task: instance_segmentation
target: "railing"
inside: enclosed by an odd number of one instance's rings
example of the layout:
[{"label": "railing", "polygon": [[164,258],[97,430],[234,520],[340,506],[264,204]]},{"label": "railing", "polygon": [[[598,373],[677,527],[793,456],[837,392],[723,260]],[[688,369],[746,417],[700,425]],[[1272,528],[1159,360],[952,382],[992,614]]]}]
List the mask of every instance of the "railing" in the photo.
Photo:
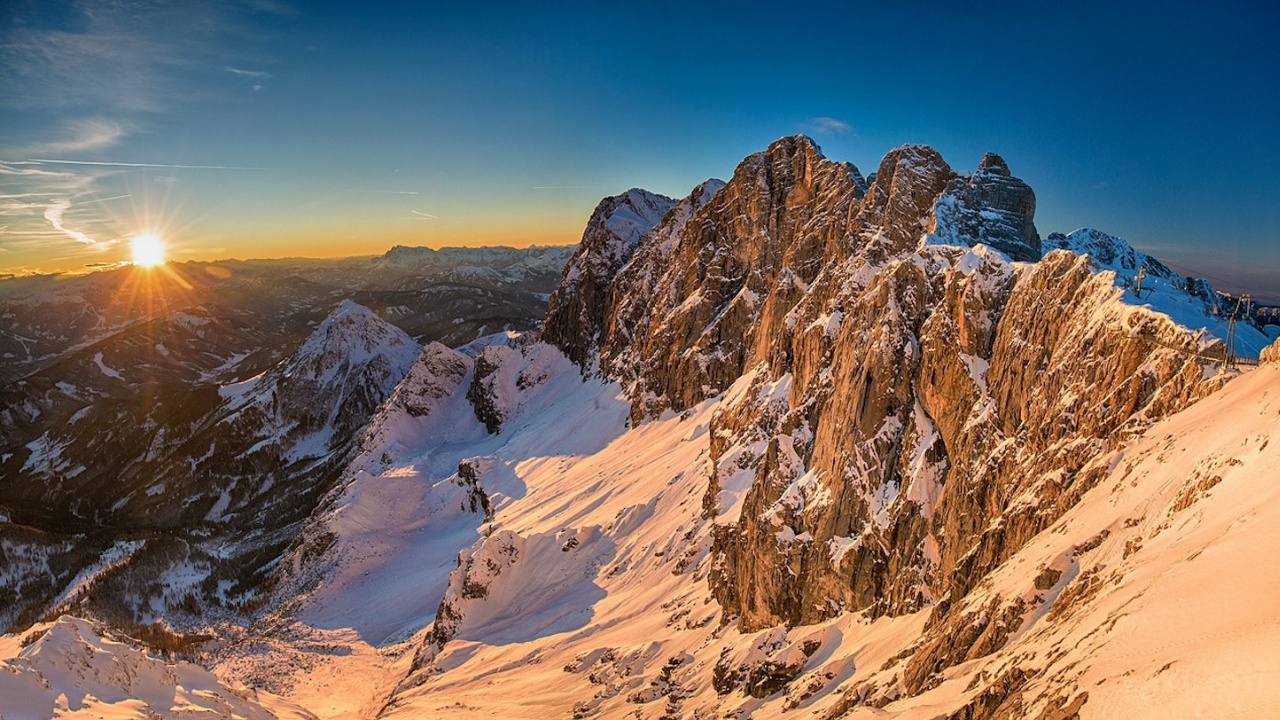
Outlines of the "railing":
[{"label": "railing", "polygon": [[1201,351],[1170,343],[1151,335],[1132,334],[1114,326],[1108,326],[1109,330],[1124,338],[1162,347],[1201,359],[1231,366],[1237,365],[1258,366],[1260,362],[1258,358],[1237,355],[1226,351]]}]

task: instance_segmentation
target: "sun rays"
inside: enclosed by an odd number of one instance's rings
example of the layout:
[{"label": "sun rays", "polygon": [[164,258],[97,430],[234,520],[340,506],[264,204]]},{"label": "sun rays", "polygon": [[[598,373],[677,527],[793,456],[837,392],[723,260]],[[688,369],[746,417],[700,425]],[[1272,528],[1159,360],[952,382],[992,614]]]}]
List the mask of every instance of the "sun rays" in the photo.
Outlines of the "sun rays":
[{"label": "sun rays", "polygon": [[131,242],[132,265],[147,268],[151,268],[162,265],[166,262],[166,249],[164,241],[156,234],[148,232],[137,235]]}]

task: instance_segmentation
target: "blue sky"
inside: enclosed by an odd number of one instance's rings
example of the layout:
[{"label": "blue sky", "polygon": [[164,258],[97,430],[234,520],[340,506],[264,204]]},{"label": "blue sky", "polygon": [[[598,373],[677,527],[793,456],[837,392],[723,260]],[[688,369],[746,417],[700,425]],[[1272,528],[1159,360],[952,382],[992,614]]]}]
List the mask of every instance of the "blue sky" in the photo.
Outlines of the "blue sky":
[{"label": "blue sky", "polygon": [[1037,225],[1043,234],[1092,225],[1218,284],[1280,299],[1280,12],[1272,3],[1174,3],[1156,12],[1094,4],[949,4],[557,3],[553,9],[515,3],[463,8],[460,3],[333,3],[244,0],[204,2],[8,0],[0,11],[0,272],[68,270],[126,259],[128,239],[146,230],[164,235],[175,259],[381,253],[394,244],[573,243],[598,198],[636,186],[680,196],[707,177],[728,177],[740,159],[784,135],[805,132],[830,156],[871,172],[886,151],[907,141],[935,145],[957,170],[970,171],[985,151],[999,152],[1038,193]]}]

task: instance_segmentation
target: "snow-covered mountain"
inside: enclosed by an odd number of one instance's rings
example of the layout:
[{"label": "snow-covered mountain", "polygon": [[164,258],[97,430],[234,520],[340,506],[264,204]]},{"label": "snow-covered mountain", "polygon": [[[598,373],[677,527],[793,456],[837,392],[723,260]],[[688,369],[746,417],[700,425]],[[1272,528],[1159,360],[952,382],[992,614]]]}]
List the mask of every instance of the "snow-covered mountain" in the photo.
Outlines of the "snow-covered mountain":
[{"label": "snow-covered mountain", "polygon": [[44,720],[55,717],[83,717],[150,720],[157,717],[206,716],[254,720],[274,718],[315,718],[312,714],[280,698],[246,687],[230,687],[205,669],[188,662],[166,660],[112,633],[107,628],[68,616],[32,629],[22,636],[5,636],[0,642],[0,710],[11,720]]},{"label": "snow-covered mountain", "polygon": [[369,276],[399,276],[398,282],[407,289],[416,289],[422,285],[421,278],[441,276],[451,282],[472,283],[493,287],[537,282],[539,287],[544,287],[547,279],[558,278],[573,250],[572,246],[536,246],[520,249],[502,246],[465,248],[459,247],[435,249],[424,247],[396,246],[373,261]]},{"label": "snow-covered mountain", "polygon": [[[6,553],[25,574],[4,584],[10,600],[0,619],[8,623],[74,607],[85,607],[117,621],[202,613],[254,601],[264,578],[339,471],[354,454],[360,429],[405,376],[421,349],[411,338],[367,309],[349,301],[341,303],[288,358],[254,378],[210,388],[173,389],[177,415],[145,414],[136,437],[116,428],[132,420],[119,404],[99,399],[67,423],[50,428],[7,466],[21,469],[3,480],[6,525],[0,527]],[[127,437],[119,457],[100,457],[116,435]]]},{"label": "snow-covered mountain", "polygon": [[[370,260],[251,262],[184,265],[144,277],[135,269],[68,280],[50,287],[47,294],[1,293],[14,326],[55,328],[63,320],[49,308],[102,295],[133,298],[127,306],[106,304],[93,334],[66,337],[51,361],[0,389],[0,549],[7,566],[0,588],[0,627],[21,627],[51,611],[81,606],[120,622],[179,617],[199,623],[210,614],[254,605],[282,552],[356,451],[361,429],[406,373],[422,348],[400,327],[426,329],[425,336],[470,340],[483,328],[529,327],[519,316],[540,312],[560,270],[547,271],[564,249],[498,251],[505,268],[526,267],[518,281],[484,287],[445,285],[432,281],[409,293],[367,285],[353,296],[382,302],[381,312],[335,296],[340,286],[324,283],[358,275]],[[487,261],[492,254],[458,250],[429,268],[410,269],[422,278]],[[38,278],[5,281],[30,289],[43,287]],[[426,316],[448,316],[440,333]],[[433,306],[428,314],[411,309],[423,303]],[[24,316],[22,304],[40,310]]]},{"label": "snow-covered mountain", "polygon": [[586,365],[601,331],[602,316],[613,277],[635,252],[640,238],[650,231],[676,202],[672,199],[637,189],[632,189],[621,195],[603,199],[592,214],[577,250],[564,269],[560,284],[550,299],[545,327],[554,335],[573,339],[563,344],[573,361]]},{"label": "snow-covered mountain", "polygon": [[[745,159],[728,182],[708,181],[680,202],[635,190],[600,202],[554,293],[541,337],[502,332],[456,348],[434,343],[410,353],[366,311],[347,304],[322,327],[326,334],[357,320],[395,360],[378,397],[325,439],[350,438],[333,478],[277,543],[259,543],[254,603],[214,629],[221,639],[205,656],[225,683],[263,688],[324,717],[779,717],[1066,718],[1276,714],[1280,665],[1271,586],[1267,548],[1275,545],[1280,447],[1268,442],[1280,423],[1272,398],[1280,387],[1275,345],[1256,370],[1225,368],[1219,296],[1102,232],[1038,237],[1034,193],[994,154],[965,176],[924,145],[894,149],[868,179],[797,135]],[[334,423],[335,394],[308,382],[374,354],[347,338],[343,357],[285,362],[219,393],[220,417],[255,418],[286,458]],[[274,407],[303,392],[315,431],[291,436]],[[133,539],[116,540],[79,584],[109,574],[139,551]],[[1261,350],[1267,339],[1241,322],[1239,351]]]}]

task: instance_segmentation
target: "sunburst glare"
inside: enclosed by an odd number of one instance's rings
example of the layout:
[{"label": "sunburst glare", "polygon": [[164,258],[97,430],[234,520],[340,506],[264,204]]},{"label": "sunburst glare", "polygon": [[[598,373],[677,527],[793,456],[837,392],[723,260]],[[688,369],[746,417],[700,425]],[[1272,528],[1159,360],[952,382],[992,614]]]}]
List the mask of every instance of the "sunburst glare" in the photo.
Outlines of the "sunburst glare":
[{"label": "sunburst glare", "polygon": [[132,265],[149,268],[163,265],[166,261],[165,245],[162,239],[154,233],[143,233],[134,237],[131,243]]}]

